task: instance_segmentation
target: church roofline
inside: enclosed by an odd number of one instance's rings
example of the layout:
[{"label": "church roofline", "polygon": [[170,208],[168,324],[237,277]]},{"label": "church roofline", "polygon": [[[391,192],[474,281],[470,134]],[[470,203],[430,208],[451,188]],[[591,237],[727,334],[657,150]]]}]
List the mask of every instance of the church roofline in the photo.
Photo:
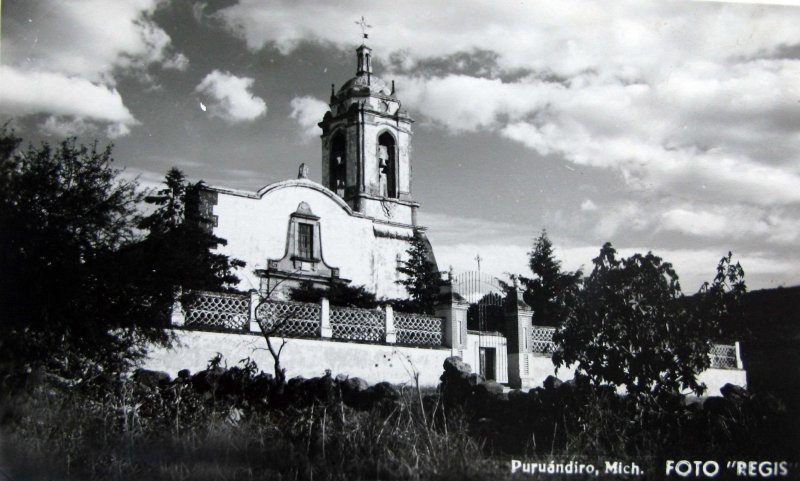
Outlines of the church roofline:
[{"label": "church roofline", "polygon": [[347,203],[334,193],[320,184],[308,179],[287,179],[287,180],[276,182],[265,186],[255,192],[229,188],[220,186],[205,185],[206,188],[218,192],[243,197],[258,199],[272,191],[288,187],[306,187],[324,194],[336,203],[351,215],[358,216],[363,216],[363,214],[353,211]]},{"label": "church roofline", "polygon": [[[373,218],[363,213],[355,211],[340,197],[333,192],[322,185],[308,179],[289,179],[270,184],[262,188],[255,192],[203,184],[203,188],[216,192],[225,194],[254,199],[260,199],[270,192],[284,188],[291,187],[303,187],[311,189],[321,193],[328,197],[351,216],[370,220],[374,223],[416,229],[424,231],[428,228],[421,226],[417,226],[385,220]],[[420,205],[415,202],[405,201],[394,200],[407,205]]]}]

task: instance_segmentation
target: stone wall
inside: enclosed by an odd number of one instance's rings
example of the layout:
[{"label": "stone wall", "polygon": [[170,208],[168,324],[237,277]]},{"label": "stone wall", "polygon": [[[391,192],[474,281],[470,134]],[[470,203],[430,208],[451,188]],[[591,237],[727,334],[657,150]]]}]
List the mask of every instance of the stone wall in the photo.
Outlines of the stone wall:
[{"label": "stone wall", "polygon": [[[287,339],[281,357],[281,364],[287,371],[287,378],[298,376],[309,378],[324,375],[327,368],[335,375],[340,374],[362,378],[371,384],[386,381],[393,383],[414,383],[413,374],[418,371],[421,386],[438,386],[444,360],[452,354],[450,348],[419,348],[378,344],[369,344],[309,339]],[[177,341],[172,349],[153,348],[143,364],[145,368],[169,373],[173,378],[182,368],[195,372],[206,368],[209,360],[221,353],[230,368],[240,360],[249,357],[255,361],[261,370],[272,374],[274,364],[263,335],[253,333],[223,333],[173,329]],[[273,338],[274,346],[280,346],[282,338]]]}]

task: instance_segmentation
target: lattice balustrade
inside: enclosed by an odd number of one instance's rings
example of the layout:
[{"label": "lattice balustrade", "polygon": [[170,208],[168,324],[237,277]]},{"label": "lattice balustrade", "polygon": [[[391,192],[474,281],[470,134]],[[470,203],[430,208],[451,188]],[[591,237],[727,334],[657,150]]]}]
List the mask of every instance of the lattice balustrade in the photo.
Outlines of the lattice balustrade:
[{"label": "lattice balustrade", "polygon": [[332,337],[338,339],[378,342],[383,342],[385,339],[385,329],[384,312],[380,310],[361,309],[349,308],[334,308],[332,307],[330,311],[330,323],[332,331]]},{"label": "lattice balustrade", "polygon": [[555,328],[538,326],[534,326],[531,330],[531,336],[530,340],[532,352],[540,354],[552,354],[555,350],[555,344],[553,341],[553,335],[555,332]]},{"label": "lattice balustrade", "polygon": [[396,331],[396,337],[397,343],[403,344],[433,346],[441,346],[443,339],[443,328],[442,319],[436,317],[411,313],[395,312],[394,317],[394,323]]},{"label": "lattice balustrade", "polygon": [[274,301],[267,301],[260,304],[256,310],[256,317],[260,325],[270,334],[289,337],[318,337],[320,333],[320,313],[321,309],[320,304],[296,302]]},{"label": "lattice balustrade", "polygon": [[195,295],[186,308],[185,326],[194,328],[228,330],[243,330],[247,328],[249,321],[250,301],[249,296],[242,295],[201,291],[194,291]]},{"label": "lattice balustrade", "polygon": [[711,361],[711,367],[721,369],[737,369],[737,358],[736,347],[733,345],[713,345],[710,353]]}]

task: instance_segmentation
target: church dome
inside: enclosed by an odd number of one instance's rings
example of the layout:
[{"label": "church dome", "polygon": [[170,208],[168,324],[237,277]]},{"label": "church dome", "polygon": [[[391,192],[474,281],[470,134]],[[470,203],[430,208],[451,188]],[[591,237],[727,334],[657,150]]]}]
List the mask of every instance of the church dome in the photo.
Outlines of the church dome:
[{"label": "church dome", "polygon": [[384,81],[378,77],[370,74],[360,74],[347,81],[339,90],[337,96],[346,96],[350,94],[375,94],[388,96],[392,94],[391,87]]}]

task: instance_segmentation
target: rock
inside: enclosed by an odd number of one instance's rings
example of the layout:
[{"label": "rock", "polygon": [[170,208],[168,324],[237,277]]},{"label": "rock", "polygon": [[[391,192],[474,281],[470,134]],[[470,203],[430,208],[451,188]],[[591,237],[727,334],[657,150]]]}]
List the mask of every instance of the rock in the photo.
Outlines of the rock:
[{"label": "rock", "polygon": [[473,388],[480,384],[484,383],[485,381],[484,377],[478,374],[472,373],[468,375],[467,380],[468,385]]},{"label": "rock", "polygon": [[544,388],[548,390],[557,389],[564,383],[554,376],[550,375],[544,380],[543,384]]},{"label": "rock", "polygon": [[727,383],[720,388],[721,393],[724,398],[734,402],[741,402],[748,398],[748,393],[746,389],[740,386]]},{"label": "rock", "polygon": [[492,380],[489,380],[475,387],[475,393],[479,395],[485,395],[491,397],[501,397],[504,391],[502,386],[496,382]]},{"label": "rock", "polygon": [[145,386],[153,388],[166,386],[171,382],[171,378],[168,373],[161,371],[155,371],[141,368],[135,370],[132,376],[132,379],[139,384]]},{"label": "rock", "polygon": [[357,377],[347,378],[344,382],[340,383],[343,392],[356,393],[364,391],[368,389],[369,385],[364,379]]},{"label": "rock", "polygon": [[377,402],[380,402],[384,400],[393,401],[400,399],[400,392],[398,388],[390,383],[386,382],[381,382],[369,388],[372,394],[373,399]]},{"label": "rock", "polygon": [[338,400],[338,393],[339,393],[336,382],[334,380],[329,374],[320,378],[316,386],[315,397],[321,402],[325,404],[332,404]]},{"label": "rock", "polygon": [[528,397],[526,393],[525,393],[519,389],[514,389],[508,392],[508,397],[509,401],[516,403],[520,403],[525,401]]},{"label": "rock", "polygon": [[370,394],[368,391],[369,385],[364,379],[356,377],[348,378],[344,381],[339,383],[342,395],[342,400],[349,406],[357,408],[364,408],[368,407]]},{"label": "rock", "polygon": [[222,367],[216,367],[215,368],[199,371],[191,377],[191,383],[195,390],[200,393],[203,393],[216,390],[219,383],[220,378],[224,375],[225,371]]},{"label": "rock", "polygon": [[722,397],[716,396],[711,396],[706,399],[703,404],[703,408],[708,414],[713,415],[723,415],[728,413],[732,406],[732,403],[727,399]]},{"label": "rock", "polygon": [[468,376],[472,372],[471,367],[468,363],[463,362],[461,358],[456,356],[452,356],[445,359],[443,366],[445,373],[445,375],[449,374],[453,374],[459,377],[464,377]]}]

